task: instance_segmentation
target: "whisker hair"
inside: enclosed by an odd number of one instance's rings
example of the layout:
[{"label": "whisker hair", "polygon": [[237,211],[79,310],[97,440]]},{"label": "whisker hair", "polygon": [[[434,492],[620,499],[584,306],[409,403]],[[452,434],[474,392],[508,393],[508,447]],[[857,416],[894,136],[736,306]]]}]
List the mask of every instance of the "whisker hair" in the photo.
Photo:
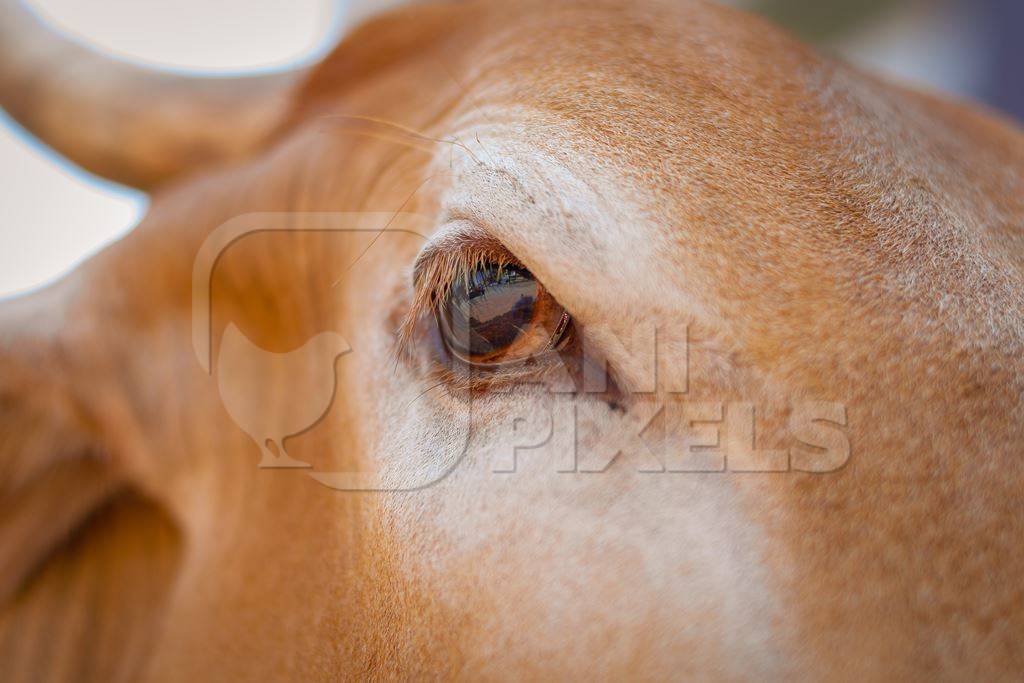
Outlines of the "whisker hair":
[{"label": "whisker hair", "polygon": [[461,148],[480,166],[481,161],[467,145],[458,139],[449,139],[437,138],[398,123],[376,117],[356,115],[334,114],[323,117],[323,121],[339,124],[337,128],[345,132],[401,144],[424,151],[431,152],[439,145],[444,144]]}]

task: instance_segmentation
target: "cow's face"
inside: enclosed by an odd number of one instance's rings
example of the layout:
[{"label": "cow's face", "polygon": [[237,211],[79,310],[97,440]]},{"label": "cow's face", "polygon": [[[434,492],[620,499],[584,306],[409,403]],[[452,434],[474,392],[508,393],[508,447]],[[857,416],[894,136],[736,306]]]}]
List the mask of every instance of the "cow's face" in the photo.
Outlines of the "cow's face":
[{"label": "cow's face", "polygon": [[[929,292],[944,265],[933,258],[897,260],[909,243],[940,258],[948,246],[970,248],[964,229],[910,235],[898,228],[959,206],[967,216],[1007,210],[950,186],[922,169],[954,162],[961,150],[930,147],[926,138],[946,124],[941,115],[917,126],[895,119],[895,106],[924,107],[903,93],[861,97],[869,83],[746,17],[700,5],[584,6],[511,10],[473,5],[409,10],[363,27],[308,79],[288,124],[257,154],[159,193],[140,228],[49,292],[11,307],[7,317],[23,322],[45,306],[49,322],[12,333],[11,346],[38,359],[19,373],[51,391],[49,433],[62,429],[151,504],[169,539],[166,573],[139,579],[153,605],[141,651],[157,676],[254,677],[273,671],[305,678],[336,673],[483,675],[608,672],[649,676],[782,674],[869,652],[879,661],[905,653],[912,608],[886,624],[876,620],[905,589],[901,576],[813,552],[834,541],[867,557],[906,533],[929,512],[910,503],[868,511],[852,508],[892,465],[872,454],[905,452],[926,431],[934,447],[902,472],[921,477],[953,443],[1003,448],[1006,422],[979,434],[970,424],[998,394],[996,377],[935,351],[950,331],[920,325],[931,309],[907,287]],[[940,419],[946,401],[924,365],[946,376],[991,386],[972,395],[958,425]],[[999,322],[997,313],[960,302],[954,315]],[[870,595],[846,603],[857,578],[872,586]],[[835,633],[822,630],[842,604],[847,618]],[[908,400],[920,390],[931,392],[928,407]],[[901,554],[908,577],[923,569]],[[892,193],[905,180],[916,193]]]}]

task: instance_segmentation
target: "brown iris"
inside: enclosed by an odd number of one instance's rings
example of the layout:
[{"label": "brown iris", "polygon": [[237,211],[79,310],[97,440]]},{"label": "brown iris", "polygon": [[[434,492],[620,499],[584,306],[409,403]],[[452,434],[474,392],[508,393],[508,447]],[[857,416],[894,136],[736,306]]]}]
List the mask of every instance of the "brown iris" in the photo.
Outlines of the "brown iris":
[{"label": "brown iris", "polygon": [[447,301],[438,311],[438,322],[442,337],[449,351],[458,359],[476,365],[490,366],[521,361],[557,347],[568,327],[569,316],[524,267],[513,265],[484,264],[453,283]]}]

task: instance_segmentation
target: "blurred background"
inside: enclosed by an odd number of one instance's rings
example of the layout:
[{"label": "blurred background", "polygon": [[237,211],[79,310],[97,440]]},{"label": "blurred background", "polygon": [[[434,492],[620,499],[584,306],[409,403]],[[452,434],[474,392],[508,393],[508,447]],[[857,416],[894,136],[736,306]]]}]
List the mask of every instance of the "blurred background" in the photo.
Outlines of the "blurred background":
[{"label": "blurred background", "polygon": [[[729,4],[762,13],[824,49],[895,78],[984,102],[1024,122],[1024,0],[725,0]],[[232,74],[280,69],[320,57],[349,22],[347,0],[43,0],[23,0],[58,29],[110,54],[162,68],[181,71]],[[28,291],[53,281],[88,256],[131,229],[146,209],[146,195],[93,178],[56,157],[0,113],[0,166],[4,180],[0,187],[0,298]]]}]

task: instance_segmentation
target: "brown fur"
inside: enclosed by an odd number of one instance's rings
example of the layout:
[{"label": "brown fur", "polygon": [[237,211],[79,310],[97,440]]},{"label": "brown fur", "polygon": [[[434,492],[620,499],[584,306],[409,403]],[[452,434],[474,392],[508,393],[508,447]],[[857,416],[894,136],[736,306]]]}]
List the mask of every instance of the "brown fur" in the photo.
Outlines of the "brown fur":
[{"label": "brown fur", "polygon": [[[49,290],[3,306],[0,320],[4,434],[0,444],[3,568],[2,660],[12,679],[34,680],[42,669],[74,679],[253,680],[364,678],[601,678],[1011,679],[1024,667],[1020,492],[1024,339],[1024,135],[994,115],[880,81],[819,55],[755,18],[700,2],[472,3],[406,8],[358,28],[309,78],[274,141],[252,160],[205,169],[160,191],[140,228]],[[533,400],[484,403],[473,447],[450,479],[418,493],[333,492],[297,471],[259,471],[257,447],[230,421],[190,345],[192,260],[206,235],[232,217],[249,212],[393,211],[401,207],[438,219],[450,212],[484,226],[583,324],[626,332],[639,321],[690,324],[689,401],[756,403],[758,448],[787,448],[786,414],[794,399],[834,400],[847,406],[851,457],[839,472],[633,477],[620,468],[592,477],[494,476],[483,463],[489,429]],[[261,347],[283,353],[323,329],[339,329],[359,353],[337,364],[339,397],[321,426],[291,440],[288,453],[324,471],[371,464],[404,443],[403,459],[431,450],[415,429],[446,424],[450,399],[430,389],[425,362],[393,363],[394,330],[412,303],[411,270],[423,241],[407,234],[386,234],[386,247],[367,249],[373,236],[315,232],[321,220],[308,212],[288,218],[309,231],[247,237],[225,251],[212,280],[215,339],[230,321]],[[467,154],[346,131],[344,117],[372,117],[470,148]],[[65,508],[91,521],[66,547],[57,543],[69,519],[19,511]],[[11,542],[39,529],[29,558],[11,562]],[[570,176],[599,198],[588,204],[559,179]],[[627,359],[609,353],[627,388],[632,380]],[[614,415],[595,401],[584,409],[611,426]],[[566,170],[543,184],[532,175]],[[294,398],[271,390],[267,404]]]}]

